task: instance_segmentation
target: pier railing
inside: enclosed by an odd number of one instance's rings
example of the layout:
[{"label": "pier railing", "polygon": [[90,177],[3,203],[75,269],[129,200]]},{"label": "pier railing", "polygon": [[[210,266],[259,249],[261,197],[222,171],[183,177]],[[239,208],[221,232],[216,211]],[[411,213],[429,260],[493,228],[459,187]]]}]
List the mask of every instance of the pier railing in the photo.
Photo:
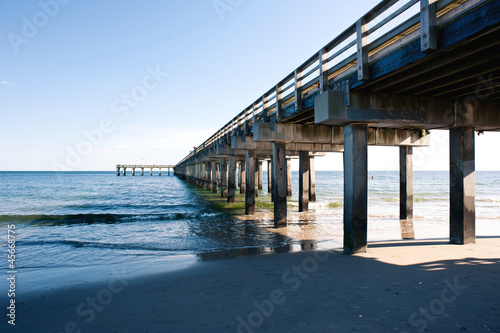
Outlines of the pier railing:
[{"label": "pier railing", "polygon": [[[214,144],[221,144],[229,141],[231,136],[238,134],[252,134],[254,123],[271,120],[278,122],[287,119],[289,115],[302,113],[304,99],[331,89],[348,91],[362,84],[369,76],[368,68],[370,63],[420,38],[422,51],[431,52],[437,48],[437,28],[485,0],[384,0],[363,16],[262,95],[223,126],[204,142],[188,154],[178,165]],[[357,72],[357,82],[345,82],[345,78]]]}]

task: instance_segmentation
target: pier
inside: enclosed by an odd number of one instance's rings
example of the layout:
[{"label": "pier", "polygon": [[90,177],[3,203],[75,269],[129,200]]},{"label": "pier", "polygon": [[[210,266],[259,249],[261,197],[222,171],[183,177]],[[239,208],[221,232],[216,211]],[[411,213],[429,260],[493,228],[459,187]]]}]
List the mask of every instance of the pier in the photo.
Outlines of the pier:
[{"label": "pier", "polygon": [[127,169],[132,169],[132,176],[135,176],[135,170],[137,169],[141,169],[141,176],[144,176],[144,170],[150,170],[150,176],[154,175],[153,174],[153,170],[158,168],[160,177],[162,174],[162,169],[167,171],[167,175],[170,176],[170,171],[174,169],[174,165],[116,165],[116,168],[117,176],[121,175],[126,176],[127,172]]},{"label": "pier", "polygon": [[[500,0],[384,0],[260,96],[174,166],[176,175],[201,187],[225,197],[229,203],[234,202],[236,186],[245,194],[245,214],[252,215],[255,210],[255,197],[262,186],[262,170],[266,162],[270,181],[268,188],[274,203],[274,227],[287,226],[287,196],[291,195],[290,159],[299,158],[299,211],[307,211],[309,202],[315,200],[315,183],[314,160],[326,153],[344,154],[344,252],[348,254],[365,252],[367,248],[367,183],[367,146],[399,146],[400,174],[400,219],[411,225],[413,218],[413,150],[432,144],[430,131],[434,129],[450,130],[450,242],[456,244],[475,243],[475,172],[474,141],[476,132],[500,131]],[[332,25],[336,16],[332,12]]]}]

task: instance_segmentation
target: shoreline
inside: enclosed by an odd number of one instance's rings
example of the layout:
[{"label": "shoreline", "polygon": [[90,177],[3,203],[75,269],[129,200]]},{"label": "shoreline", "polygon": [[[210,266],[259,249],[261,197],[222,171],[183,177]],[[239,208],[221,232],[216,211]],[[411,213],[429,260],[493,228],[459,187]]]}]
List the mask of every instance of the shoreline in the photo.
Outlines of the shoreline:
[{"label": "shoreline", "polygon": [[[16,332],[65,332],[65,327],[76,333],[78,328],[85,332],[209,332],[319,332],[348,331],[367,332],[402,331],[415,332],[426,324],[428,331],[475,331],[500,330],[500,300],[498,296],[500,265],[500,237],[479,237],[476,244],[462,245],[450,245],[446,239],[380,242],[369,242],[368,253],[351,256],[342,255],[339,249],[329,251],[317,250],[249,256],[224,260],[202,261],[190,267],[170,272],[146,274],[140,277],[110,276],[109,281],[49,290],[42,295],[18,296],[19,307]],[[87,303],[89,299],[98,302],[91,306]],[[430,313],[419,310],[430,306]]]}]

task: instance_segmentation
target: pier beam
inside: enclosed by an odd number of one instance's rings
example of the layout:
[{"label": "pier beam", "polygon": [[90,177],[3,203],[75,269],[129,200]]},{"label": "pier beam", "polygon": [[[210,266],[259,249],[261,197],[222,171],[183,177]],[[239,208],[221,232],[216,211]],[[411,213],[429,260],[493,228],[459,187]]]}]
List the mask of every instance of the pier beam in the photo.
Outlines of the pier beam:
[{"label": "pier beam", "polygon": [[309,201],[311,202],[315,202],[316,200],[316,190],[315,183],[316,185],[315,176],[315,160],[314,156],[310,156],[309,159]]},{"label": "pier beam", "polygon": [[225,158],[220,158],[219,161],[220,168],[221,188],[221,198],[226,198],[228,194],[227,185],[227,162]]},{"label": "pier beam", "polygon": [[212,192],[216,194],[217,192],[218,194],[217,170],[217,166],[215,161],[213,161],[211,162],[212,178]]},{"label": "pier beam", "polygon": [[412,157],[413,153],[413,148],[408,146],[400,146],[400,213],[401,233],[402,239],[414,239],[413,216],[413,161]]},{"label": "pier beam", "polygon": [[206,163],[206,188],[209,192],[211,190],[212,182],[212,166],[211,162],[207,162],[209,163]]},{"label": "pier beam", "polygon": [[287,164],[286,171],[287,171],[286,176],[287,174],[286,180],[287,192],[287,196],[292,196],[292,185],[291,166],[291,159],[286,159],[286,166]]},{"label": "pier beam", "polygon": [[229,155],[228,162],[229,160],[228,167],[229,165],[228,174],[228,187],[227,202],[229,203],[233,203],[235,202],[236,180],[236,157],[232,155]]},{"label": "pier beam", "polygon": [[309,151],[300,151],[299,154],[299,212],[303,212],[308,211],[309,195],[309,175],[310,177],[309,170]]},{"label": "pier beam", "polygon": [[256,161],[255,150],[246,150],[245,185],[246,185],[245,192],[245,215],[253,215],[255,212],[255,189]]},{"label": "pier beam", "polygon": [[464,244],[475,243],[475,161],[474,138],[474,129],[465,127],[450,128],[450,229],[450,243],[457,244]]},{"label": "pier beam", "polygon": [[272,164],[273,168],[272,181],[272,188],[274,200],[274,227],[283,227],[287,225],[287,190],[286,186],[287,168],[286,153],[285,148],[286,146],[284,142],[273,142],[273,151]]},{"label": "pier beam", "polygon": [[344,254],[352,254],[366,252],[367,244],[367,125],[363,124],[355,124],[344,126],[344,139],[345,143],[344,150]]}]

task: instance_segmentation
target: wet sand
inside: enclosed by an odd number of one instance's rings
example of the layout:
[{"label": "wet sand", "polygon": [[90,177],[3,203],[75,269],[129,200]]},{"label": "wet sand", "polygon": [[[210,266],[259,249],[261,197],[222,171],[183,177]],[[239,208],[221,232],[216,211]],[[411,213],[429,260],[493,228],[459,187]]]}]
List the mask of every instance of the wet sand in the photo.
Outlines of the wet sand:
[{"label": "wet sand", "polygon": [[[370,242],[368,253],[351,256],[342,255],[340,250],[328,251],[311,250],[291,253],[276,253],[213,261],[203,261],[189,268],[167,273],[132,276],[116,274],[110,275],[103,280],[70,287],[29,294],[19,294],[15,329],[9,327],[1,332],[425,332],[500,332],[500,238],[478,238],[476,244],[460,246],[448,244],[447,239],[380,242]],[[2,326],[6,326],[5,314]]]}]

